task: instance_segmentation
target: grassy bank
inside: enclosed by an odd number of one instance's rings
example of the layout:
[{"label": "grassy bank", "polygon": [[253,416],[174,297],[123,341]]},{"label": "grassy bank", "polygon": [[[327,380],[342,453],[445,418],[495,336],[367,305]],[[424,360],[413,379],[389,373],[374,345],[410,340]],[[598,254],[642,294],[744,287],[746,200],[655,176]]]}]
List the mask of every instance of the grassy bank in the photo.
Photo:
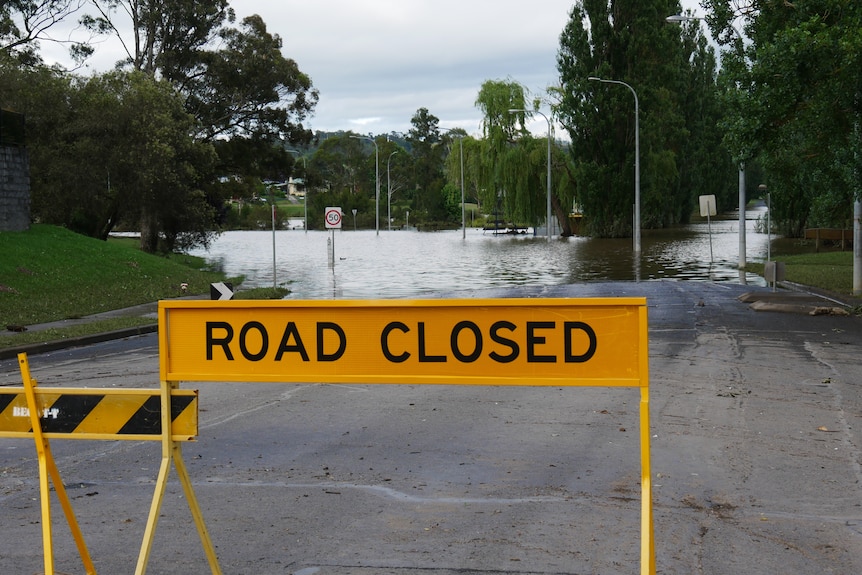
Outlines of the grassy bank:
[{"label": "grassy bank", "polygon": [[[785,263],[785,281],[813,287],[843,296],[851,296],[853,288],[853,250],[841,251],[833,248],[815,252],[813,244],[791,239],[781,239],[773,242],[771,260]],[[746,270],[763,276],[764,265],[760,263],[749,263]]]},{"label": "grassy bank", "polygon": [[79,317],[182,295],[181,284],[188,283],[188,294],[208,294],[210,282],[224,280],[222,273],[206,270],[203,259],[177,255],[163,257],[142,253],[132,242],[112,241],[105,242],[75,234],[59,227],[35,225],[28,232],[0,232],[0,325],[26,325]]},{"label": "grassy bank", "polygon": [[[789,255],[773,257],[773,260],[785,263],[785,279],[791,282],[816,287],[839,294],[846,295],[852,294],[852,252],[834,252],[830,253]],[[759,275],[763,275],[764,264],[750,264],[747,269]]]}]

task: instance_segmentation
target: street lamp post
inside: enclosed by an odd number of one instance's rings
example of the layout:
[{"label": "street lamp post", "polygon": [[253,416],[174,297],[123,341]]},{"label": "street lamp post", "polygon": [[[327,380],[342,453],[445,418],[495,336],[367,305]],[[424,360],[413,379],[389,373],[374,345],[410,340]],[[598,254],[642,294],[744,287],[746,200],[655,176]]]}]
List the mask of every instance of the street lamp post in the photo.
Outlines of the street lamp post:
[{"label": "street lamp post", "polygon": [[[747,203],[745,185],[745,166],[744,161],[740,160],[738,171],[739,217],[739,246],[738,269],[744,269],[746,266],[746,207]],[[700,22],[703,18],[682,14],[677,14],[666,17],[666,22],[677,24],[694,21]],[[742,34],[737,30],[735,26],[730,27],[742,41]]]},{"label": "street lamp post", "polygon": [[[307,200],[308,188],[305,184],[304,203],[304,232],[307,233],[308,229],[308,221]],[[307,181],[307,166],[306,157],[304,156],[297,150],[286,148],[288,152],[296,154],[303,159],[305,181]]]},{"label": "street lamp post", "polygon": [[392,196],[391,188],[390,167],[390,163],[392,156],[398,153],[397,150],[392,152],[387,160],[387,230],[391,232],[391,194]]},{"label": "street lamp post", "polygon": [[377,143],[373,138],[365,136],[350,136],[355,139],[362,139],[370,141],[374,144],[375,150],[376,181],[375,195],[376,217],[376,235],[379,235],[379,201],[380,189],[379,166],[379,148]]},{"label": "street lamp post", "polygon": [[[550,118],[536,109],[535,113],[539,114],[546,120],[548,128],[547,135],[547,171],[546,180],[547,184],[546,201],[546,237],[547,241],[551,241],[551,192],[552,188],[551,175],[551,143],[552,135]],[[530,113],[525,109],[510,109],[509,113]]]},{"label": "street lamp post", "polygon": [[[465,134],[455,134],[459,141],[460,179],[462,218],[462,239],[465,239],[466,235],[466,221],[465,198],[464,173],[463,139]],[[450,128],[439,128],[445,131],[452,131]]]},{"label": "street lamp post", "polygon": [[466,221],[465,198],[464,173],[463,136],[463,135],[458,135],[459,143],[459,150],[460,172],[461,203],[462,213],[462,241],[466,236]]},{"label": "street lamp post", "polygon": [[641,250],[641,228],[640,205],[640,162],[639,139],[639,104],[637,94],[633,87],[624,82],[616,80],[609,80],[596,77],[589,77],[588,80],[621,85],[626,87],[630,90],[634,97],[635,111],[635,192],[634,225],[634,250],[636,254],[640,254]]},{"label": "street lamp post", "polygon": [[272,257],[273,280],[273,289],[277,289],[277,274],[276,251],[276,207],[274,195],[271,184],[269,187],[269,192],[271,208],[272,226],[272,251],[273,259]]}]

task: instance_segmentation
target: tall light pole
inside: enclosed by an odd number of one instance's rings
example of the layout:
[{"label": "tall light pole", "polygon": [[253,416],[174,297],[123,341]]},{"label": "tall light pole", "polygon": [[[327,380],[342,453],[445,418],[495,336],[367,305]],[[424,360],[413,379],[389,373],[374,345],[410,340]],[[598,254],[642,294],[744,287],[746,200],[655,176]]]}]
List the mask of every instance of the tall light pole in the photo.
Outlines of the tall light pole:
[{"label": "tall light pole", "polygon": [[621,85],[626,87],[630,90],[634,97],[635,111],[635,196],[634,219],[634,252],[639,255],[641,251],[641,228],[640,205],[640,162],[639,139],[639,104],[637,94],[633,87],[624,82],[616,80],[609,80],[596,77],[589,77],[588,80]]},{"label": "tall light pole", "polygon": [[376,215],[376,235],[379,235],[379,201],[380,189],[379,166],[379,148],[377,143],[373,138],[366,136],[350,136],[355,139],[362,139],[370,141],[374,144],[375,150],[376,181],[375,195]]},{"label": "tall light pole", "polygon": [[[551,142],[552,136],[550,119],[542,112],[537,110],[533,112],[539,114],[546,120],[548,128],[547,135],[547,171],[546,180],[547,184],[546,203],[546,231],[547,241],[551,242],[551,192],[552,188],[551,175]],[[522,113],[529,114],[529,111],[522,109],[510,109],[509,113]]]},{"label": "tall light pole", "polygon": [[277,289],[277,275],[276,252],[276,207],[274,195],[272,190],[272,186],[269,186],[269,192],[271,205],[272,225],[272,249],[273,259],[272,263],[273,273],[273,290]]},{"label": "tall light pole", "polygon": [[391,189],[390,166],[391,157],[399,152],[397,150],[392,152],[387,160],[387,230],[391,232],[391,196],[392,194]]},{"label": "tall light pole", "polygon": [[[303,182],[305,186],[304,201],[304,233],[307,233],[308,229],[308,220],[307,201],[308,189],[307,185]],[[302,158],[304,167],[305,177],[305,181],[307,181],[307,166],[306,157],[297,150],[286,148],[288,152],[297,154],[297,156]]]},{"label": "tall light pole", "polygon": [[[745,164],[741,159],[738,168],[739,219],[739,246],[738,269],[744,269],[746,266],[746,207],[747,203],[745,185]],[[700,22],[703,18],[682,14],[677,14],[666,17],[666,22],[677,24],[694,21]],[[732,24],[730,27],[741,41],[743,36]]]},{"label": "tall light pole", "polygon": [[[460,169],[460,178],[462,217],[462,239],[466,239],[466,221],[465,198],[464,173],[463,139],[465,134],[455,134],[459,141]],[[445,128],[439,128],[445,131],[452,131],[451,129]]]}]

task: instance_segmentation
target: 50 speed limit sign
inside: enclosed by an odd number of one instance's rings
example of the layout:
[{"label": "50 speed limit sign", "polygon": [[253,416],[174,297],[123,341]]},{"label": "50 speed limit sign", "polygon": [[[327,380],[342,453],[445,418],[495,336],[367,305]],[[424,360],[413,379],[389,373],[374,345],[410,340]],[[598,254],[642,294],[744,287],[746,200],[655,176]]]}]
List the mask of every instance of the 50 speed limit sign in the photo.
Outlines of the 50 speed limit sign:
[{"label": "50 speed limit sign", "polygon": [[342,212],[341,207],[327,207],[325,210],[325,227],[328,229],[342,229]]}]

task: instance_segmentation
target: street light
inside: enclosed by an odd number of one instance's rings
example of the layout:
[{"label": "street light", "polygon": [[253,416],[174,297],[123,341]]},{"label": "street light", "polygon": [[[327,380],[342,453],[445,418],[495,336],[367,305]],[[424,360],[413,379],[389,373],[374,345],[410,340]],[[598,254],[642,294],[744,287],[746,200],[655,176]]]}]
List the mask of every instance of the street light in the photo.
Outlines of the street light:
[{"label": "street light", "polygon": [[[308,219],[307,202],[308,188],[305,184],[304,203],[304,232],[307,233],[308,229]],[[299,151],[287,148],[287,151],[296,154],[303,159],[303,161],[305,176],[307,182],[307,166],[306,157],[302,155]]]},{"label": "street light", "polygon": [[[546,204],[546,231],[547,241],[551,241],[551,191],[552,187],[551,178],[551,123],[548,117],[537,109],[535,112],[543,117],[546,121],[548,126],[547,139],[547,175],[546,179],[547,183]],[[509,113],[531,113],[524,109],[509,109]]]},{"label": "street light", "polygon": [[391,231],[391,197],[392,193],[391,190],[390,167],[390,163],[392,156],[398,153],[398,150],[392,152],[387,160],[387,227],[388,231]]},{"label": "street light", "polygon": [[[743,161],[740,161],[738,169],[739,219],[739,246],[738,269],[744,269],[746,266],[746,202],[745,178],[745,165]],[[666,22],[677,24],[694,21],[700,22],[704,18],[683,14],[677,14],[666,17]],[[743,40],[742,34],[732,24],[730,27],[740,40]]]},{"label": "street light", "polygon": [[697,20],[701,20],[698,18],[682,14],[676,14],[666,17],[666,21],[670,23],[680,24],[686,22]]},{"label": "street light", "polygon": [[[462,210],[462,239],[465,239],[466,235],[466,222],[465,199],[464,172],[463,140],[465,134],[455,134],[459,141],[460,169],[461,204]],[[440,128],[445,131],[452,131],[451,129],[445,128]]]},{"label": "street light", "polygon": [[634,250],[636,254],[640,254],[641,250],[641,228],[640,205],[640,162],[639,139],[639,105],[637,93],[630,85],[624,82],[615,80],[609,80],[596,77],[588,77],[588,80],[621,85],[626,87],[630,90],[634,97],[635,111],[635,189],[634,238]]},{"label": "street light", "polygon": [[270,201],[271,205],[272,227],[272,251],[273,259],[272,263],[273,275],[273,290],[277,289],[277,275],[276,252],[276,206],[274,194],[272,186],[270,184],[269,189]]},{"label": "street light", "polygon": [[376,215],[376,235],[379,235],[379,199],[380,191],[379,168],[379,148],[376,141],[372,138],[367,136],[351,136],[351,138],[358,139],[362,139],[370,141],[374,144],[375,150],[376,181],[375,195]]}]

